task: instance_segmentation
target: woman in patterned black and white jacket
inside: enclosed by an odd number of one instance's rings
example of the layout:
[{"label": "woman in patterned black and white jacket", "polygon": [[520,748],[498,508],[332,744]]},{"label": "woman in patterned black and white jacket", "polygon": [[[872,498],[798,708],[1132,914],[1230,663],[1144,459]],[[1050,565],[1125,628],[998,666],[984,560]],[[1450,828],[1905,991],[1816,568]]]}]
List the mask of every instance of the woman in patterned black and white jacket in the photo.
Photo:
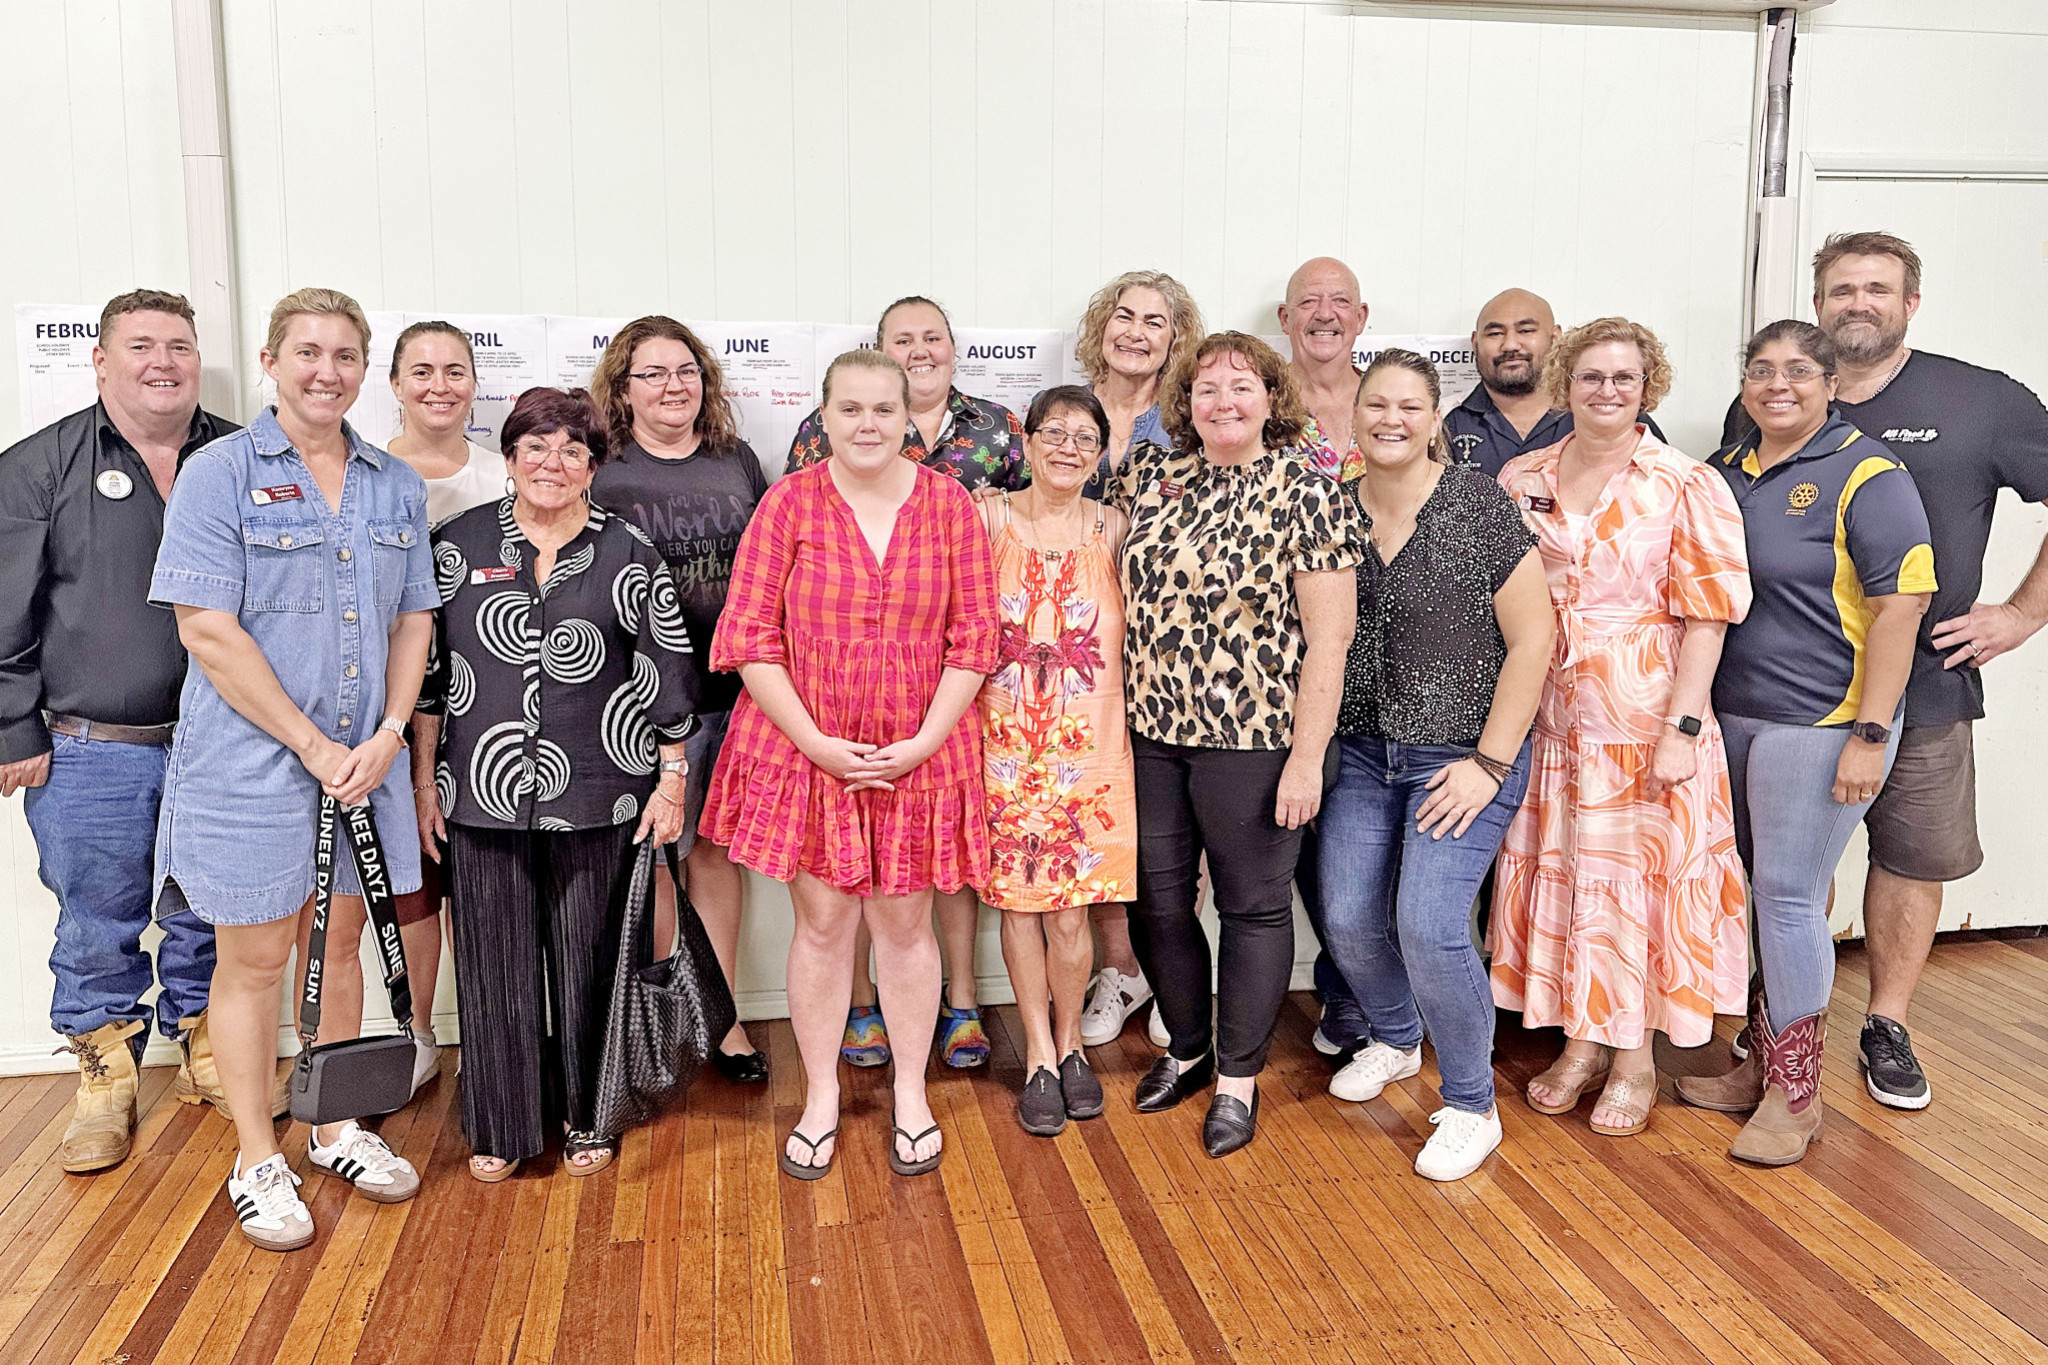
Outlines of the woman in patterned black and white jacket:
[{"label": "woman in patterned black and white jacket", "polygon": [[596,1073],[634,844],[675,840],[683,822],[684,742],[695,723],[691,643],[674,583],[658,551],[638,527],[588,502],[592,471],[607,454],[604,428],[583,391],[536,388],[523,393],[501,432],[512,496],[462,513],[433,534],[442,600],[433,665],[415,719],[414,783],[424,846],[433,857],[437,833],[450,844],[450,895],[464,1056],[461,1112],[475,1178],[495,1182],[544,1148],[550,1124],[567,1126],[570,1174],[590,1175],[610,1163],[617,1135],[590,1132]]}]

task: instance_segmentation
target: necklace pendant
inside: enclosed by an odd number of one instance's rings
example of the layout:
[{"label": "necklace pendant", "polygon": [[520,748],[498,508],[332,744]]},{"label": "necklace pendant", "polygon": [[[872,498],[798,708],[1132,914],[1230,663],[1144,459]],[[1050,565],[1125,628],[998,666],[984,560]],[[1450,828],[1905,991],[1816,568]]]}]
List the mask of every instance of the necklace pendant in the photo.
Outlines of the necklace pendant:
[{"label": "necklace pendant", "polygon": [[1057,550],[1044,550],[1040,552],[1046,562],[1052,564],[1056,564],[1060,562],[1065,552]]}]

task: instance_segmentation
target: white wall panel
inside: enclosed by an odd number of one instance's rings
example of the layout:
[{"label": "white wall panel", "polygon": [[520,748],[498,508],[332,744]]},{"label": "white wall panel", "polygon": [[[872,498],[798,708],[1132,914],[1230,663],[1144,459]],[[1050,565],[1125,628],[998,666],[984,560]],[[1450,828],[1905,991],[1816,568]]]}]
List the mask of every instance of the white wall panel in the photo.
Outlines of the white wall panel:
[{"label": "white wall panel", "polygon": [[[1287,273],[1308,254],[1337,253],[1357,268],[1379,333],[1462,331],[1483,299],[1509,284],[1543,291],[1567,322],[1620,311],[1653,326],[1671,347],[1680,383],[1661,416],[1681,446],[1703,454],[1718,429],[1739,322],[1754,29],[1740,20],[1622,19],[1171,0],[367,0],[351,6],[243,3],[225,5],[234,205],[245,338],[254,350],[269,306],[286,289],[317,283],[349,290],[369,309],[861,322],[903,292],[932,293],[966,326],[1066,327],[1105,277],[1138,266],[1170,269],[1194,290],[1212,324],[1268,331]],[[153,0],[0,0],[0,70],[11,111],[0,164],[15,209],[0,226],[0,297],[6,302],[96,301],[141,282],[181,288],[187,274],[168,10]],[[1837,0],[1803,33],[1796,99],[1803,145],[1831,153],[2048,157],[2038,73],[2048,67],[2048,13],[2032,0]],[[40,1049],[50,915],[15,801],[0,819],[0,939],[15,955],[0,983],[0,1052]],[[742,967],[748,1006],[776,1009],[788,906],[781,889],[755,880]],[[17,407],[13,364],[0,365],[0,437],[12,437]],[[2007,343],[1983,330],[1972,356],[1997,362]],[[2030,811],[2039,804],[1986,791],[1987,808]],[[2048,678],[2048,665],[2024,657],[2011,670]],[[981,971],[1001,976],[991,930]],[[1989,211],[2025,215],[2031,204],[1986,201]]]}]

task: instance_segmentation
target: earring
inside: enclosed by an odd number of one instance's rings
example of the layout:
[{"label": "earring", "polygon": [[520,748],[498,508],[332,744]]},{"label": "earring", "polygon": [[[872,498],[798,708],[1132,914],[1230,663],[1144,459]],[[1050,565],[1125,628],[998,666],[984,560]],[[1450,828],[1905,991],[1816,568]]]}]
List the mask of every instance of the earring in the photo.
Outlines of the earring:
[{"label": "earring", "polygon": [[517,493],[517,487],[515,479],[508,474],[505,481],[504,488],[506,497],[515,497]]}]

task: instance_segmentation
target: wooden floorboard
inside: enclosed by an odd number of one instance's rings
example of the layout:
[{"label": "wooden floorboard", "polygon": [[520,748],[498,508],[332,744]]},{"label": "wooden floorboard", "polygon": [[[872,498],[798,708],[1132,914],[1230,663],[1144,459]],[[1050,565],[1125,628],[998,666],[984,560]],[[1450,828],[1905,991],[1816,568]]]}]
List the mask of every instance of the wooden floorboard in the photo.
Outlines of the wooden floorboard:
[{"label": "wooden floorboard", "polygon": [[[1014,1121],[1023,1036],[1013,1011],[995,1012],[989,1069],[931,1076],[949,1153],[939,1176],[903,1181],[886,1168],[889,1073],[849,1072],[840,1153],[832,1174],[813,1184],[782,1178],[773,1157],[802,1104],[794,1043],[784,1022],[757,1026],[776,1070],[766,1088],[705,1079],[685,1104],[630,1137],[609,1171],[579,1180],[552,1154],[493,1187],[468,1179],[455,1064],[382,1130],[424,1173],[423,1193],[409,1205],[375,1206],[307,1166],[304,1128],[284,1130],[320,1235],[287,1257],[256,1252],[238,1235],[222,1190],[235,1139],[218,1114],[174,1100],[165,1068],[145,1071],[135,1152],[123,1167],[91,1177],[64,1175],[56,1160],[73,1083],[44,1076],[0,1081],[0,1365],[325,1365],[329,1362],[843,1362],[847,1365],[1281,1361],[1323,1365],[1664,1365],[1927,1365],[2048,1361],[2048,940],[1967,934],[1938,946],[1911,1022],[1937,1097],[1920,1115],[1885,1110],[1864,1093],[1853,1053],[1867,986],[1860,949],[1844,949],[1830,1021],[1824,1138],[1798,1167],[1766,1172],[1726,1160],[1739,1119],[1676,1106],[1668,1086],[1645,1134],[1606,1140],[1576,1115],[1542,1118],[1518,1097],[1560,1042],[1502,1022],[1496,1059],[1506,1141],[1471,1180],[1438,1187],[1411,1174],[1438,1100],[1434,1065],[1365,1106],[1330,1099],[1307,996],[1290,998],[1263,1083],[1260,1140],[1222,1163],[1199,1152],[1200,1102],[1163,1115],[1138,1115],[1130,1089],[1154,1054],[1137,1027],[1093,1055],[1110,1097],[1105,1115],[1044,1141]],[[1668,1076],[1719,1068],[1733,1020],[1709,1048],[1659,1054]]]}]

